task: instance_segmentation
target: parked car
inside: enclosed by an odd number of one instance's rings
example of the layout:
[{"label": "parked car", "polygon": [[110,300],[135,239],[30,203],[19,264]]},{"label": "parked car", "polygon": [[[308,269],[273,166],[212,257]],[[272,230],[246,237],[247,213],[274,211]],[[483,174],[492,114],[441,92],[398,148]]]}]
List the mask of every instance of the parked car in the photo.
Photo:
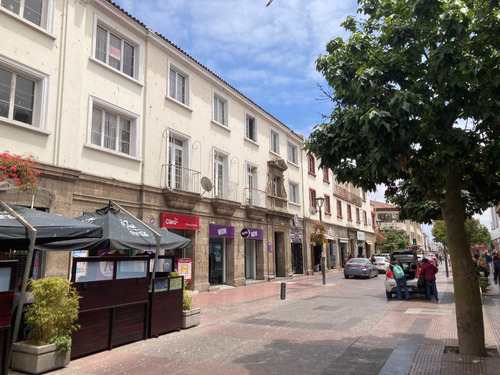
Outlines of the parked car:
[{"label": "parked car", "polygon": [[370,259],[364,258],[353,258],[348,260],[344,267],[344,277],[349,278],[350,276],[359,277],[363,277],[370,278],[378,276],[378,270],[375,264],[372,263]]},{"label": "parked car", "polygon": [[[416,251],[412,250],[394,250],[390,256],[398,261],[403,269],[406,278],[408,290],[411,293],[417,293],[421,294],[426,292],[424,290],[418,287],[418,279],[420,275],[422,266],[418,259]],[[386,274],[385,284],[386,296],[390,300],[393,294],[396,294],[397,290],[396,281],[393,273],[390,266]]]},{"label": "parked car", "polygon": [[438,266],[439,262],[438,258],[432,253],[425,253],[426,254],[422,255],[431,261],[434,262],[434,265]]},{"label": "parked car", "polygon": [[377,268],[379,273],[384,273],[384,275],[387,271],[389,266],[389,260],[387,257],[383,256],[377,256],[375,257],[376,261],[375,264]]}]

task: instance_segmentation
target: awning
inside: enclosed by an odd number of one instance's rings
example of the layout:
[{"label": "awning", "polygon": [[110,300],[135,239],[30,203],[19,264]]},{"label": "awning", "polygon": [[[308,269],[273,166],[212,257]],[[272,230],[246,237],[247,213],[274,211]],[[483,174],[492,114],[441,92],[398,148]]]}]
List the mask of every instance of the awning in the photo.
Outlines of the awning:
[{"label": "awning", "polygon": [[350,239],[346,238],[339,237],[339,242],[342,243],[347,243],[350,241],[348,240]]}]

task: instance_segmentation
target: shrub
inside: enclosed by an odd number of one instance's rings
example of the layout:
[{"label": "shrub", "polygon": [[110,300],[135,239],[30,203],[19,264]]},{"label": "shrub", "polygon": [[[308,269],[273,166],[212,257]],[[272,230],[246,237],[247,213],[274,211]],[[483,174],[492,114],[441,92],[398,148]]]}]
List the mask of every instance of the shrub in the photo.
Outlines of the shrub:
[{"label": "shrub", "polygon": [[79,302],[80,297],[75,289],[68,280],[56,277],[50,277],[37,280],[30,280],[29,285],[29,289],[35,301],[25,309],[26,324],[29,331],[28,338],[28,342],[35,345],[44,345],[52,343],[56,343],[60,352],[69,351],[71,343],[71,333],[80,327],[74,323],[78,320]]}]

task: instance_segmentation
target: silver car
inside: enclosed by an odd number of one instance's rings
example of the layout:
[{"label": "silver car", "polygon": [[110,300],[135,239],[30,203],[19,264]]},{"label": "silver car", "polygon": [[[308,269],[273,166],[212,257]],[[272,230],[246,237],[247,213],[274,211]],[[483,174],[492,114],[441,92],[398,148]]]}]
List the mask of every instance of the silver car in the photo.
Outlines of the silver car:
[{"label": "silver car", "polygon": [[353,258],[348,260],[344,267],[344,277],[347,278],[351,276],[355,276],[368,278],[377,277],[378,275],[378,271],[377,267],[373,264],[371,260],[366,258]]},{"label": "silver car", "polygon": [[384,256],[377,256],[375,257],[376,261],[375,264],[377,268],[379,273],[383,273],[385,274],[387,272],[389,265],[390,262],[388,258]]}]

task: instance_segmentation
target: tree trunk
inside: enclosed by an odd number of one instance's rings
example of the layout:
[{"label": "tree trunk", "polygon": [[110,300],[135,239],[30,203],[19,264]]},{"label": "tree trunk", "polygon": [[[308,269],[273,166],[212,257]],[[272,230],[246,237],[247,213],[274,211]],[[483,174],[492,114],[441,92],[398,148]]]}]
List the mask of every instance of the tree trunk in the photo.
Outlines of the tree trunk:
[{"label": "tree trunk", "polygon": [[441,210],[446,225],[447,241],[451,258],[456,310],[459,351],[463,355],[486,356],[483,314],[480,294],[476,271],[473,265],[472,259],[465,229],[465,220],[464,209],[461,199],[461,193],[458,173],[453,169],[446,178],[445,207]]}]

